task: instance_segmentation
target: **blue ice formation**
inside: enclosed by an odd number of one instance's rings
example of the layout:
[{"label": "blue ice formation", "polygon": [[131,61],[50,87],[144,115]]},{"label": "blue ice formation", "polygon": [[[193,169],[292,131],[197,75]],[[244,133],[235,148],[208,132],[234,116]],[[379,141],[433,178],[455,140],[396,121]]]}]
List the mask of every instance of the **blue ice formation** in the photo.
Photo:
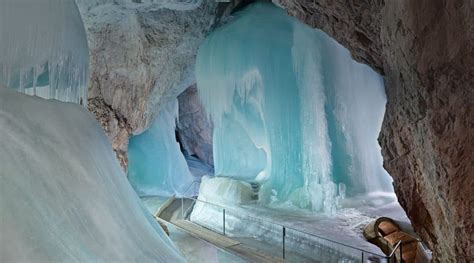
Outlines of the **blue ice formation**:
[{"label": "blue ice formation", "polygon": [[288,16],[283,10],[269,3],[254,3],[236,14],[233,19],[210,35],[199,49],[196,65],[196,74],[199,94],[203,104],[214,124],[213,145],[215,170],[217,175],[261,184],[260,200],[265,203],[279,203],[288,201],[299,207],[328,212],[334,211],[338,200],[346,195],[354,195],[377,191],[392,191],[390,179],[382,166],[382,158],[377,140],[384,113],[386,100],[382,77],[367,66],[355,62],[348,51],[321,31],[313,29]]},{"label": "blue ice formation", "polygon": [[175,194],[179,196],[186,195],[193,195],[186,190],[193,181],[193,177],[190,172],[183,154],[181,153],[179,144],[176,140],[175,133],[176,120],[178,115],[178,106],[177,99],[172,100],[160,110],[149,129],[140,135],[134,136],[130,139],[128,154],[129,158],[128,177],[130,182],[136,191],[141,196],[148,196],[153,195],[170,196]]},{"label": "blue ice formation", "polygon": [[0,84],[20,92],[45,98],[78,103],[87,104],[87,96],[89,53],[85,30],[78,9],[74,0],[37,0],[33,1],[21,0],[14,1],[0,1]]}]

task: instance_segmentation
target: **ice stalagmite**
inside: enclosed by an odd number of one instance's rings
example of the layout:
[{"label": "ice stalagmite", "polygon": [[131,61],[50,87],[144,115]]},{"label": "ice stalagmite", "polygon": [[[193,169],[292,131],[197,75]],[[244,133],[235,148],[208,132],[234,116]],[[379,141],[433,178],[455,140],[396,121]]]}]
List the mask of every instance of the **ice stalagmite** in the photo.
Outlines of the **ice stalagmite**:
[{"label": "ice stalagmite", "polygon": [[74,0],[2,0],[0,4],[0,84],[27,94],[36,95],[46,98],[52,98],[64,101],[86,104],[87,100],[88,60],[89,55],[87,41],[83,24]]},{"label": "ice stalagmite", "polygon": [[129,160],[128,177],[130,182],[139,195],[143,196],[148,195],[162,195],[169,196],[175,194],[180,195],[191,195],[191,192],[186,192],[193,179],[183,155],[180,150],[180,146],[176,140],[175,130],[178,113],[178,106],[177,99],[172,100],[160,110],[150,128],[142,134],[132,137],[129,144]]},{"label": "ice stalagmite", "polygon": [[233,19],[210,35],[201,46],[197,56],[196,73],[199,94],[214,124],[213,144],[216,175],[229,177],[261,184],[260,200],[266,203],[291,201],[296,206],[326,212],[334,211],[338,199],[347,194],[353,195],[377,191],[391,191],[390,180],[382,166],[382,159],[377,141],[386,102],[382,78],[368,67],[353,61],[348,51],[322,32],[308,27],[290,17],[281,9],[269,3],[255,3],[235,15]]}]

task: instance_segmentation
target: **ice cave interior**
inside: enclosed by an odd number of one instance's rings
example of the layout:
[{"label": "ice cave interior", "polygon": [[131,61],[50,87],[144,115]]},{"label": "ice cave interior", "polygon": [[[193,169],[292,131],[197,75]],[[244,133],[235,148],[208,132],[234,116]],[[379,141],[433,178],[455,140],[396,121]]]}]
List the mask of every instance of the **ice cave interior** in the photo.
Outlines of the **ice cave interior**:
[{"label": "ice cave interior", "polygon": [[[147,131],[131,138],[129,146],[129,180],[140,196],[173,195],[184,197],[198,196],[198,200],[190,216],[190,220],[217,231],[222,231],[222,207],[227,207],[227,234],[237,237],[251,237],[278,245],[282,230],[274,230],[273,234],[266,233],[269,226],[237,214],[246,214],[254,218],[260,218],[347,242],[371,251],[372,245],[366,243],[359,229],[381,214],[390,216],[409,226],[407,217],[396,200],[390,178],[382,166],[382,158],[377,140],[384,115],[386,100],[382,77],[370,68],[353,60],[349,51],[321,31],[309,27],[289,16],[280,7],[267,3],[256,3],[235,14],[231,19],[211,33],[200,46],[196,61],[196,76],[198,96],[205,115],[213,125],[212,142],[214,173],[201,173],[205,176],[191,174],[175,134],[176,124],[180,122],[175,100],[164,106]],[[294,234],[295,243],[304,243],[304,237]],[[196,181],[201,185],[198,189],[193,185]]]},{"label": "ice cave interior", "polygon": [[[234,250],[222,248],[192,232],[199,228],[210,236],[224,236],[249,253],[269,255],[269,262],[282,259],[293,262],[384,262],[391,259],[383,248],[367,241],[366,227],[380,217],[390,218],[399,229],[421,244],[395,194],[391,178],[384,168],[379,137],[388,99],[383,76],[368,65],[356,61],[349,50],[323,31],[309,26],[291,15],[276,2],[260,1],[230,5],[209,1],[165,1],[1,0],[0,6],[0,262],[254,262]],[[216,17],[191,24],[184,17],[193,13]],[[132,75],[147,84],[132,84],[126,92],[130,67],[135,70]],[[158,73],[178,72],[174,83]],[[139,49],[124,45],[129,38],[135,39]],[[391,256],[405,258],[395,245]],[[118,88],[102,85],[113,78]],[[110,55],[109,50],[123,52],[123,56]],[[118,38],[114,30],[125,30]]]}]

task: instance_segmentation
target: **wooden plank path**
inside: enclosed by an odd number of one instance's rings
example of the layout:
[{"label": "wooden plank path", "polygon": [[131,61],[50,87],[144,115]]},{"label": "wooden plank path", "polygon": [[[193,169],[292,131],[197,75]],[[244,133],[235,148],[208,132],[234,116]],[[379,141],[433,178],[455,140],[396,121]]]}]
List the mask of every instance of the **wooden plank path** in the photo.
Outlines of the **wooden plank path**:
[{"label": "wooden plank path", "polygon": [[[251,262],[266,263],[273,263],[286,262],[283,258],[272,256],[258,249],[245,245],[240,242],[210,230],[190,221],[181,218],[181,199],[176,198],[173,196],[168,199],[154,215],[157,220],[167,222],[172,224],[195,237],[227,251]],[[192,205],[192,201],[186,198],[183,203],[185,204],[185,210]]]},{"label": "wooden plank path", "polygon": [[269,255],[260,250],[247,246],[235,240],[212,231],[194,223],[187,220],[178,219],[176,220],[171,220],[170,224],[171,223],[176,226],[187,232],[195,237],[205,241],[217,247],[221,248],[252,262],[265,263],[282,262],[286,262],[282,258]]},{"label": "wooden plank path", "polygon": [[[180,198],[176,198],[172,196],[161,206],[155,214],[155,217],[158,217],[165,220],[169,222],[173,220],[179,219],[183,219],[182,210],[182,208],[185,213],[190,208],[193,203],[193,200],[186,198],[184,199]],[[186,215],[183,216],[186,217]]]}]

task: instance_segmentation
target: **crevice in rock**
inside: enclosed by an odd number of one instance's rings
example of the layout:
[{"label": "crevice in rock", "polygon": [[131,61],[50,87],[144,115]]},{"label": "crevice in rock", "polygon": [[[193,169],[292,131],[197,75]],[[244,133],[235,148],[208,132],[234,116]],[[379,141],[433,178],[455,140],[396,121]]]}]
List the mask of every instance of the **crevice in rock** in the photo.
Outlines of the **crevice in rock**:
[{"label": "crevice in rock", "polygon": [[191,86],[178,96],[179,110],[179,121],[177,127],[177,133],[184,151],[191,156],[194,155],[199,159],[208,165],[213,166],[212,138],[213,126],[204,109],[198,96],[198,92],[195,84]]},{"label": "crevice in rock", "polygon": [[112,145],[112,147],[115,152],[121,166],[126,172],[127,169],[127,163],[128,161],[127,156],[128,140],[132,132],[132,129],[125,118],[119,114],[108,104],[105,101],[101,96],[98,97],[90,98],[88,104],[88,110],[95,115],[100,124],[107,135]]}]

